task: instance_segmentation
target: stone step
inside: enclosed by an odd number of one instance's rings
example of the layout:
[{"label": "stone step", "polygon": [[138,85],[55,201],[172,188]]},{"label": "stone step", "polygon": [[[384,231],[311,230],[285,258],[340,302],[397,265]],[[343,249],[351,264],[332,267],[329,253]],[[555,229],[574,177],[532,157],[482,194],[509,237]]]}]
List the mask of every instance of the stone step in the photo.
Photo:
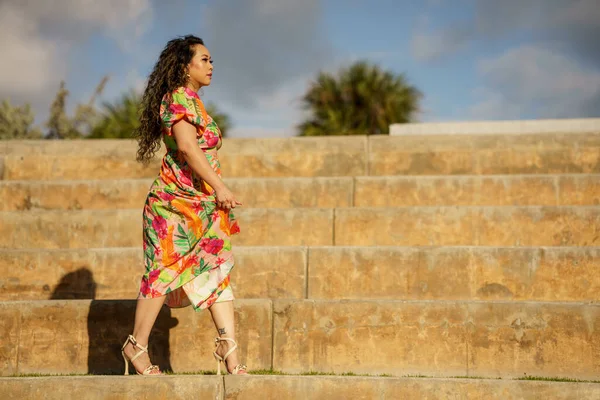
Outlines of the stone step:
[{"label": "stone step", "polygon": [[[274,177],[295,176],[349,176],[366,174],[366,160],[367,142],[365,136],[351,141],[343,137],[331,137],[326,140],[297,138],[251,139],[227,139],[219,153],[224,177],[235,177],[270,176]],[[14,143],[14,151],[10,153],[10,143],[4,151],[3,162],[3,179],[11,180],[92,179],[118,179],[152,177],[157,176],[163,151],[162,147],[154,159],[147,167],[135,162],[136,147],[133,141],[121,141],[123,145],[122,149],[116,149],[116,145],[110,141],[100,144],[91,152],[88,148],[97,145],[84,140],[72,143],[65,143],[64,149],[53,152],[49,150],[43,149],[29,153],[25,150],[29,147],[21,143]]]},{"label": "stone step", "polygon": [[274,327],[273,368],[295,373],[312,370],[340,372],[350,370],[357,373],[421,374],[431,376],[449,376],[519,377],[525,374],[539,376],[562,376],[581,379],[597,379],[600,372],[600,304],[523,302],[399,301],[359,301],[275,300],[274,305]]},{"label": "stone step", "polygon": [[456,175],[469,174],[486,175],[491,174],[592,173],[600,170],[600,132],[564,134],[558,133],[508,135],[504,134],[434,135],[371,136],[368,141],[368,159],[369,175]]},{"label": "stone step", "polygon": [[[237,300],[236,305],[236,320],[241,359],[253,369],[274,369],[289,373],[316,371],[341,373],[446,376],[519,377],[525,375],[587,379],[597,379],[600,373],[600,305],[580,303],[441,301],[391,301]],[[135,301],[117,300],[8,301],[0,303],[1,338],[0,364],[4,375],[35,373],[121,373],[123,366],[118,347],[132,328]],[[150,341],[152,359],[164,368],[178,372],[214,369],[211,340],[214,334],[209,312],[194,313],[190,308],[162,310]]]},{"label": "stone step", "polygon": [[[133,299],[137,297],[141,278],[144,272],[143,255],[140,247],[130,248],[78,249],[70,250],[38,250],[34,249],[14,250],[0,250],[0,301],[7,300],[80,299]],[[236,267],[232,271],[232,285],[236,298],[291,298],[302,299],[306,297],[307,249],[303,247],[240,247],[235,248]]]},{"label": "stone step", "polygon": [[[121,179],[117,180],[61,181],[0,181],[0,195],[8,199],[0,207],[0,211],[8,211],[38,209],[113,209],[142,208],[153,179]],[[352,206],[353,198],[353,177],[317,177],[313,178],[232,178],[224,181],[246,208],[259,207],[272,208],[319,207],[327,208]]]},{"label": "stone step", "polygon": [[[312,208],[278,209],[236,208],[242,232],[234,237],[234,244],[246,246],[313,246],[334,245],[357,246],[388,245],[395,246],[454,245],[505,246],[593,246],[599,243],[600,206],[560,206],[556,207],[520,206],[481,207],[476,206],[440,207],[361,208],[338,208],[334,209]],[[68,211],[60,210],[42,211],[0,212],[0,248],[84,248],[141,246],[142,234],[142,212],[140,208],[125,210],[90,210]]]},{"label": "stone step", "polygon": [[[48,155],[67,156],[75,154],[83,156],[130,156],[135,157],[137,149],[137,142],[132,139],[75,139],[71,140],[3,140],[0,144],[0,156],[17,155],[17,156],[28,155]],[[160,152],[164,152],[164,145],[162,145]]]},{"label": "stone step", "polygon": [[82,400],[107,400],[128,399],[161,400],[169,399],[174,400],[201,399],[224,400],[224,378],[215,376],[193,375],[168,375],[160,377],[124,376],[65,376],[0,378],[0,391],[5,399]]},{"label": "stone step", "polygon": [[[41,373],[46,374],[90,373],[97,374],[123,374],[124,363],[120,353],[121,346],[133,328],[136,300],[49,300],[45,301],[26,301],[0,302],[0,337],[4,338],[0,344],[0,375]],[[163,307],[158,317],[150,338],[149,349],[153,362],[159,364],[163,370],[180,372],[216,369],[216,362],[212,354],[214,350],[214,338],[218,335],[209,312],[195,312],[190,307],[175,309]],[[235,315],[238,332],[237,337],[241,359],[255,369],[270,369],[272,357],[272,303],[268,300],[245,300],[235,301]]]},{"label": "stone step", "polygon": [[[579,134],[511,135],[413,135],[397,137],[390,136],[310,137],[258,139],[227,139],[220,153],[225,177],[343,176],[376,175],[538,174],[555,173],[600,173],[600,133]],[[75,140],[71,141],[5,141],[0,148],[2,178],[8,180],[94,179],[137,178],[156,176],[162,149],[158,153],[157,159],[145,167],[135,162],[136,143],[129,140]]]},{"label": "stone step", "polygon": [[[437,247],[340,247],[312,247],[308,249],[307,288],[307,299],[366,299],[399,300],[403,299],[426,300],[530,300],[541,301],[600,301],[600,247],[465,247],[459,246]],[[243,270],[238,279],[244,279]]]},{"label": "stone step", "polygon": [[[582,301],[600,301],[600,247],[548,247],[544,248],[492,247],[250,247],[240,246],[235,249],[236,265],[232,274],[232,284],[236,298],[309,299],[453,300]],[[143,268],[142,251],[138,248],[108,248],[103,249],[47,250],[0,250],[0,300],[89,299],[136,299]]]},{"label": "stone step", "polygon": [[67,400],[71,399],[108,400],[126,398],[152,400],[176,399],[253,400],[285,400],[360,399],[369,400],[414,399],[445,400],[449,399],[490,400],[516,400],[520,399],[537,400],[575,400],[600,398],[600,383],[556,382],[519,380],[407,377],[325,376],[299,376],[253,375],[241,379],[235,376],[171,375],[155,379],[144,377],[88,376],[69,376],[0,378],[0,391],[9,399],[41,399],[40,394],[44,393],[43,400]]},{"label": "stone step", "polygon": [[[531,133],[524,133],[516,135],[508,135],[502,132],[494,133],[487,132],[455,135],[447,134],[406,134],[399,137],[384,135],[370,135],[273,138],[226,138],[221,150],[237,154],[250,154],[296,152],[318,152],[331,150],[342,151],[363,147],[376,150],[405,149],[426,152],[438,150],[449,150],[456,149],[465,150],[515,148],[533,147],[543,149],[573,148],[577,149],[600,147],[600,128],[595,132],[564,133],[554,132],[541,134]],[[90,156],[135,156],[138,144],[132,139],[81,139],[79,140],[8,140],[0,142],[0,156],[13,155],[51,155],[66,156],[76,154]],[[157,153],[164,153],[164,144]]]},{"label": "stone step", "polygon": [[[232,178],[224,180],[246,207],[285,208],[310,207],[385,207],[452,205],[543,205],[547,206],[566,205],[600,205],[600,174],[574,174],[566,175],[437,176],[331,177],[296,178]],[[153,179],[121,179],[117,180],[50,181],[0,181],[0,195],[4,200],[0,206],[0,211],[40,209],[106,209],[142,207]]]},{"label": "stone step", "polygon": [[[130,247],[142,245],[142,208],[137,209],[115,210],[42,211],[0,212],[0,231],[4,232],[0,239],[0,248],[88,248],[111,247]],[[237,245],[285,246],[292,245],[331,245],[333,238],[333,209],[306,208],[302,209],[247,209],[237,208],[236,212],[243,232],[234,237]]]},{"label": "stone step", "polygon": [[523,207],[513,206],[488,207],[468,206],[466,207],[410,207],[388,208],[351,208],[335,209],[334,244],[346,246],[404,245],[435,245],[439,246],[454,245],[500,246],[596,246],[600,241],[600,206],[569,206],[547,207],[529,206]]},{"label": "stone step", "polygon": [[549,206],[572,205],[600,205],[600,174],[586,174],[544,175],[537,175],[443,176],[403,176],[357,177],[355,181],[354,198],[353,205],[357,207],[385,207],[466,205],[479,206],[506,206],[515,205],[525,206],[530,205]]}]

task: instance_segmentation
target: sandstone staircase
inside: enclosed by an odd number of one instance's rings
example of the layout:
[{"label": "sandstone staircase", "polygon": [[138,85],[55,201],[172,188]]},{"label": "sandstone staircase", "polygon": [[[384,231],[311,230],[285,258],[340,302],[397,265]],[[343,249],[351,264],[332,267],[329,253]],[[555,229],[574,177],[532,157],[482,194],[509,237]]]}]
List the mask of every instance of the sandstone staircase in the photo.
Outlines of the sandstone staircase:
[{"label": "sandstone staircase", "polygon": [[[182,373],[214,369],[211,340],[215,334],[208,312],[195,313],[190,309],[163,309],[150,339],[152,359],[176,374],[157,378],[123,377],[119,346],[131,329],[138,285],[142,271],[141,210],[149,184],[158,171],[158,160],[145,168],[134,161],[135,143],[129,140],[0,142],[1,172],[0,197],[0,380],[2,398],[68,399],[164,398],[269,399],[491,399],[600,399],[600,164],[600,131],[596,134],[451,135],[261,139],[226,139],[221,154],[226,181],[245,205],[236,211],[243,232],[234,241],[237,263],[233,277],[241,358],[254,370],[272,370],[294,375],[256,375],[241,378]],[[563,378],[593,382],[526,381],[527,377]]]}]

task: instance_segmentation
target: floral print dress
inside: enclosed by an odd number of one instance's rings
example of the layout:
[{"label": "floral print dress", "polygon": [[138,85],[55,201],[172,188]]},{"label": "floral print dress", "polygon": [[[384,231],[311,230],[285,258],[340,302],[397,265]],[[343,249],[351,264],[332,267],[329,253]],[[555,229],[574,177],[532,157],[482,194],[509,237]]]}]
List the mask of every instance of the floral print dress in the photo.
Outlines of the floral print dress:
[{"label": "floral print dress", "polygon": [[185,120],[196,127],[198,144],[215,172],[220,178],[221,174],[217,151],[221,146],[222,138],[218,126],[206,112],[202,102],[195,92],[183,86],[163,97],[160,110],[163,138],[167,151],[163,158],[159,175],[151,185],[143,211],[143,246],[146,271],[142,279],[138,298],[152,298],[166,295],[165,304],[170,307],[183,307],[191,304],[196,311],[208,308],[217,301],[232,300],[233,296],[230,286],[230,273],[234,265],[230,236],[240,231],[232,211],[216,207],[215,191],[205,182],[195,175],[178,150],[172,129],[176,121]]}]

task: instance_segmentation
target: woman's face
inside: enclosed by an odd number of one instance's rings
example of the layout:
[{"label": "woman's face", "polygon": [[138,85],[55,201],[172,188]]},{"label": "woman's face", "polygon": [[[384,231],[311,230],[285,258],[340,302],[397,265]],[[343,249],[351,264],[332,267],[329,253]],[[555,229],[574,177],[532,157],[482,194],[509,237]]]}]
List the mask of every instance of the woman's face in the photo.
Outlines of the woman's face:
[{"label": "woman's face", "polygon": [[210,85],[212,77],[213,67],[210,53],[206,47],[202,45],[194,45],[195,54],[188,66],[188,73],[190,76],[191,83],[199,87]]}]

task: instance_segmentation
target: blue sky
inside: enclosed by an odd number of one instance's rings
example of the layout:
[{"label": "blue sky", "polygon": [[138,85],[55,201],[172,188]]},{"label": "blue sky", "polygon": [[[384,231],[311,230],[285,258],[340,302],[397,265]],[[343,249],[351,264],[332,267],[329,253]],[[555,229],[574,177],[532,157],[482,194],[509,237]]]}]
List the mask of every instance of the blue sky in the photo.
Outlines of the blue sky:
[{"label": "blue sky", "polygon": [[111,75],[102,100],[113,100],[129,89],[143,90],[144,81],[166,41],[176,36],[192,33],[204,38],[215,60],[214,84],[202,91],[205,101],[214,103],[233,118],[232,137],[290,136],[303,117],[299,98],[319,71],[335,72],[357,60],[366,59],[387,70],[403,75],[424,94],[418,121],[600,117],[600,28],[600,2],[596,0],[362,0],[209,0],[103,0],[57,0],[43,3],[27,0],[6,0],[0,4],[0,34],[5,40],[0,49],[14,63],[2,63],[0,74],[0,96],[18,104],[30,102],[42,123],[60,80],[64,79],[71,93],[69,105],[87,99],[103,75]]}]

